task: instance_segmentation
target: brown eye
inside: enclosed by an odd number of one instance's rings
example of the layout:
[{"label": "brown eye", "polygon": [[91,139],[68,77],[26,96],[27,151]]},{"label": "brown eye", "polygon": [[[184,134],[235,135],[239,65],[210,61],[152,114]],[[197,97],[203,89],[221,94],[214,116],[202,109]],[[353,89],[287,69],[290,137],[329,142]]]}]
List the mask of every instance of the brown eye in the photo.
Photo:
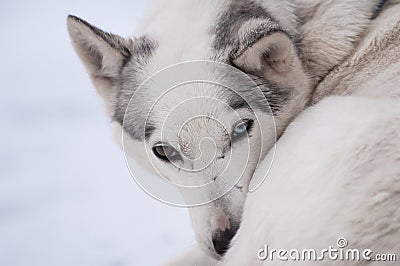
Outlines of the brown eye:
[{"label": "brown eye", "polygon": [[163,144],[161,144],[154,146],[152,149],[155,156],[164,161],[170,161],[175,160],[179,158],[179,154],[178,153],[173,147]]}]

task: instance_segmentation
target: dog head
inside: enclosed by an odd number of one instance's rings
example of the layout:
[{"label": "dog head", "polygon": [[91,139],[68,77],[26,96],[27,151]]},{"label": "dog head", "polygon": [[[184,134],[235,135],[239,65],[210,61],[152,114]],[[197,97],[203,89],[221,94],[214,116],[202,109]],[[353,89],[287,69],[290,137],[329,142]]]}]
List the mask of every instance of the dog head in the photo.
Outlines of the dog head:
[{"label": "dog head", "polygon": [[84,64],[98,92],[105,101],[108,112],[118,133],[123,132],[123,145],[128,156],[150,171],[178,187],[186,206],[191,206],[190,212],[197,239],[201,246],[217,259],[224,254],[239,227],[244,204],[252,176],[258,164],[264,157],[288,123],[306,104],[310,91],[308,78],[304,71],[295,47],[296,25],[289,5],[277,0],[271,8],[247,1],[162,1],[153,7],[150,18],[145,21],[140,37],[132,39],[105,32],[74,16],[68,16],[68,29],[74,47]]}]

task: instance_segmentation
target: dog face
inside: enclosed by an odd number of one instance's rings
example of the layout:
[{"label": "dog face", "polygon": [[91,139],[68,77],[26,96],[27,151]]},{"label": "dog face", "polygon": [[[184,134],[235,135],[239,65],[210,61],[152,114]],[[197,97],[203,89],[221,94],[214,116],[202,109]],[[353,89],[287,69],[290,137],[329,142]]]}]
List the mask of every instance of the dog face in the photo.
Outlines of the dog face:
[{"label": "dog face", "polygon": [[68,28],[74,47],[85,65],[96,88],[104,100],[118,135],[123,132],[122,144],[127,155],[162,179],[176,186],[184,201],[178,205],[191,206],[190,212],[197,239],[201,246],[216,258],[221,257],[229,247],[230,242],[240,225],[241,214],[253,173],[284,128],[306,104],[310,90],[308,80],[296,51],[294,43],[296,26],[289,5],[284,1],[271,1],[270,7],[250,1],[169,1],[162,1],[152,9],[151,20],[146,20],[140,38],[127,39],[103,31],[74,16],[68,17]]},{"label": "dog face", "polygon": [[[227,250],[230,241],[239,227],[243,207],[248,189],[250,179],[260,159],[275,140],[275,128],[269,111],[262,112],[233,102],[226,103],[226,93],[219,88],[209,84],[205,85],[200,83],[184,85],[179,88],[187,93],[177,90],[164,95],[160,100],[155,103],[148,120],[151,125],[150,134],[145,133],[145,141],[141,142],[127,136],[124,145],[126,152],[155,174],[173,183],[183,186],[180,190],[185,202],[180,205],[193,206],[189,209],[198,242],[204,249],[217,258]],[[156,197],[166,200],[154,192]],[[269,136],[263,139],[262,134]],[[195,189],[186,189],[190,186]]]}]

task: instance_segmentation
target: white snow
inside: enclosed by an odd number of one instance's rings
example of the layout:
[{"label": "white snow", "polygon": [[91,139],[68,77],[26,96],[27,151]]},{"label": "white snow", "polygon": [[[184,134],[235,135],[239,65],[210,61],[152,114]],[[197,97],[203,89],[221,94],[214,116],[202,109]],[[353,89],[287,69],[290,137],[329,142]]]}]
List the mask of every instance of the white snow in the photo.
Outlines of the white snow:
[{"label": "white snow", "polygon": [[96,94],[81,64],[72,49],[66,29],[66,16],[71,13],[82,17],[106,30],[126,36],[133,34],[137,23],[144,11],[147,2],[122,0],[106,1],[15,1],[7,0],[0,3],[1,62],[0,67],[0,258],[0,265],[15,266],[89,266],[156,265],[177,254],[195,243],[187,210],[162,204],[144,193],[134,182],[127,169],[122,152],[114,143],[109,123],[100,98]]}]

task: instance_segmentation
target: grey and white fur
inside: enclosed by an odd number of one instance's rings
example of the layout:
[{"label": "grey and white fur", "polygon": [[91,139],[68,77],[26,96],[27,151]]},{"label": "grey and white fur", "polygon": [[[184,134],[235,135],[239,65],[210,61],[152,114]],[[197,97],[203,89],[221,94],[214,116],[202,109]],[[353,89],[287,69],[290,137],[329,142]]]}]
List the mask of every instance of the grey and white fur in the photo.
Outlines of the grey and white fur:
[{"label": "grey and white fur", "polygon": [[[369,27],[378,1],[374,0],[362,1],[346,0],[317,1],[295,0],[226,0],[222,1],[204,0],[174,0],[170,1],[154,1],[135,38],[125,38],[105,32],[74,16],[69,16],[67,23],[72,42],[99,94],[103,97],[117,135],[122,131],[128,141],[124,143],[127,153],[150,171],[154,172],[153,165],[162,170],[163,177],[180,184],[206,183],[214,180],[228,163],[227,147],[239,154],[249,148],[251,152],[242,178],[226,195],[208,204],[189,209],[199,246],[213,258],[218,259],[226,252],[241,223],[249,186],[258,165],[295,117],[311,103],[314,88],[329,72],[349,57]],[[129,104],[138,87],[149,77],[168,66],[194,60],[210,60],[224,63],[244,72],[254,80],[270,104],[270,108],[256,104],[260,116],[256,119],[252,110],[237,100],[235,94],[223,92],[212,86],[188,86],[183,93],[173,93],[163,99],[148,117],[148,110],[163,91],[157,86],[149,86],[135,95],[136,102]],[[194,97],[209,97],[224,102],[235,110],[246,121],[255,121],[247,141],[231,143],[232,133],[226,129],[235,128],[237,121],[231,109],[219,109],[211,102],[200,101],[191,105],[175,116],[169,127],[162,127],[166,114],[178,104]],[[227,71],[210,74],[210,79],[216,79],[226,84],[242,85],[243,91],[251,101],[258,101],[251,94],[253,88]],[[145,156],[147,150],[153,150],[160,142],[178,154],[182,160],[173,163],[161,160],[153,155]],[[179,134],[179,127],[193,115],[213,113],[225,127],[220,127],[211,119],[194,119],[185,129],[185,134]],[[212,152],[218,155],[211,159],[211,166],[201,172],[199,180],[179,170],[188,166],[201,169],[210,157]],[[199,156],[199,145],[204,138],[211,138],[215,144],[202,150]],[[238,171],[232,163],[225,174],[234,174]],[[188,159],[203,156],[207,159],[194,162]],[[274,126],[270,121],[272,116],[275,122]]]}]

